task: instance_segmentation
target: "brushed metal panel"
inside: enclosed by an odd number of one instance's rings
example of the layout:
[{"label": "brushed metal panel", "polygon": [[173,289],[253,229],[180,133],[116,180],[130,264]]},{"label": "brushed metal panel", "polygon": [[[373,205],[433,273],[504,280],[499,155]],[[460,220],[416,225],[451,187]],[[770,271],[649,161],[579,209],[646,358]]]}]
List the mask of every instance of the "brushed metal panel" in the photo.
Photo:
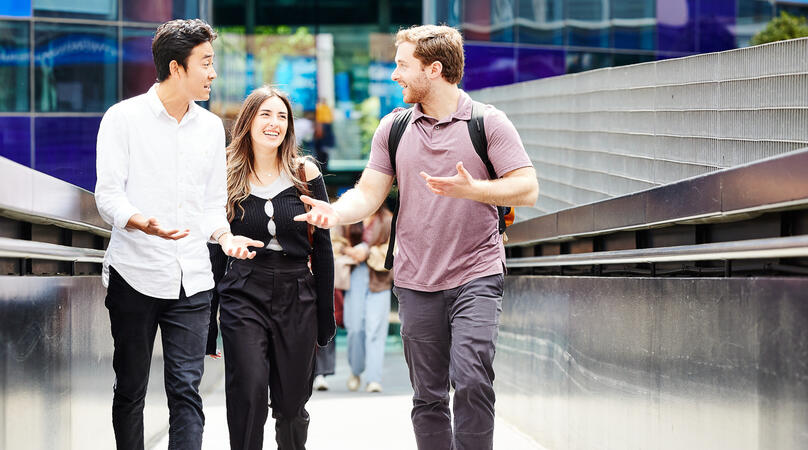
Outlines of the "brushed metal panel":
[{"label": "brushed metal panel", "polygon": [[590,204],[558,212],[558,229],[557,231],[559,235],[568,235],[592,232],[594,229],[594,206]]},{"label": "brushed metal panel", "polygon": [[808,332],[808,304],[805,300],[808,278],[745,278],[741,279],[549,277],[543,276],[508,276],[507,280],[496,363],[497,413],[548,448],[556,450],[577,448],[734,449],[798,449],[808,447],[804,424],[808,422]]},{"label": "brushed metal panel", "polygon": [[[112,365],[112,342],[108,314],[104,305],[105,291],[98,276],[57,277],[0,276],[0,341],[4,344],[0,349],[0,448],[35,450],[76,449],[103,449],[115,447],[111,421],[112,388],[115,380]],[[156,339],[144,414],[145,439],[147,443],[159,441],[167,430],[168,413],[164,391],[161,337],[159,331]],[[208,359],[200,390],[207,393],[220,384],[224,373],[224,363]]]},{"label": "brushed metal panel", "polygon": [[786,156],[726,171],[721,174],[723,211],[729,211],[808,198],[808,151],[800,151]]},{"label": "brushed metal panel", "polygon": [[593,205],[594,211],[594,230],[606,230],[644,224],[646,223],[646,214],[647,192],[624,196],[597,203]]},{"label": "brushed metal panel", "polygon": [[719,176],[713,174],[664,186],[647,191],[646,221],[652,223],[675,220],[689,217],[706,216],[721,213],[721,185]]}]

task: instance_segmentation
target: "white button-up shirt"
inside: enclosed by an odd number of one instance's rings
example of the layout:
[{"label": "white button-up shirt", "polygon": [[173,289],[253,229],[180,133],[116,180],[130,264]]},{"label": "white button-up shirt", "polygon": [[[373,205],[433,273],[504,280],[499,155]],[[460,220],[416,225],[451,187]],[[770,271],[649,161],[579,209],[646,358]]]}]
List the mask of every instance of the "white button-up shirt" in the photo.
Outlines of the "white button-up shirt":
[{"label": "white button-up shirt", "polygon": [[[180,123],[169,115],[158,96],[155,84],[147,93],[118,103],[106,112],[101,122],[97,140],[97,181],[95,193],[96,203],[102,219],[114,226],[104,261],[102,278],[104,286],[108,286],[109,266],[113,266],[129,285],[141,293],[152,297],[174,299],[179,297],[181,284],[188,296],[213,288],[214,284],[206,242],[217,228],[230,228],[225,215],[226,187],[225,136],[222,122],[217,116],[192,102]],[[178,240],[169,240],[125,228],[131,216],[137,213],[156,218],[164,229],[190,229],[190,235]]]}]

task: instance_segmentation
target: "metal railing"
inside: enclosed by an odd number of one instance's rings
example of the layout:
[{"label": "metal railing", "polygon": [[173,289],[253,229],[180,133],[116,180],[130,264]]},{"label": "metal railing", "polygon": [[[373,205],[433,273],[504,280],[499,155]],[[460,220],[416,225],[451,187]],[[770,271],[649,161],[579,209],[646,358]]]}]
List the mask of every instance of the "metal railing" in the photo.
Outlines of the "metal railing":
[{"label": "metal railing", "polygon": [[0,237],[0,257],[48,260],[78,262],[101,263],[103,262],[105,251],[96,249],[80,248],[40,242]]}]

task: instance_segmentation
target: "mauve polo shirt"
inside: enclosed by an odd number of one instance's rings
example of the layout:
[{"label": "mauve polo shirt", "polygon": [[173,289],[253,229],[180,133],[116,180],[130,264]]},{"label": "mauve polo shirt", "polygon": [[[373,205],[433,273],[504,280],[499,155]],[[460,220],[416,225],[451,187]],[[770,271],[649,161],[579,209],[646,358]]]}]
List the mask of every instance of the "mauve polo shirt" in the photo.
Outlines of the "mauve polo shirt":
[{"label": "mauve polo shirt", "polygon": [[[467,171],[476,179],[488,179],[487,168],[475,151],[469,135],[467,122],[471,119],[472,99],[462,90],[457,109],[453,114],[440,120],[425,115],[417,103],[414,108],[410,124],[402,136],[396,154],[397,180],[400,192],[400,202],[396,233],[396,250],[394,264],[394,277],[396,286],[415,290],[431,292],[455,288],[477,278],[502,273],[505,256],[504,247],[498,229],[498,214],[494,206],[466,199],[459,199],[433,194],[419,174],[422,170],[431,176],[452,176],[456,174],[456,163],[462,161]],[[532,166],[516,129],[504,113],[487,104],[484,120],[489,156],[498,177],[519,168]],[[388,151],[388,139],[394,116],[400,107],[383,118],[373,138],[368,168],[393,176]]]}]

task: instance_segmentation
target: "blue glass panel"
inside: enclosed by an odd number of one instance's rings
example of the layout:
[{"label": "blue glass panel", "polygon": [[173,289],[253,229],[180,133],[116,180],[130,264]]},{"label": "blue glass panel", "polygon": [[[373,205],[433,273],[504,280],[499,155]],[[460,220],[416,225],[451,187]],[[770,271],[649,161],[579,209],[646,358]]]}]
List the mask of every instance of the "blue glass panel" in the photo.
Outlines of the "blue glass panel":
[{"label": "blue glass panel", "polygon": [[516,82],[526,81],[535,79],[561,75],[565,73],[565,52],[562,50],[544,49],[528,48],[517,48],[517,67]]},{"label": "blue glass panel", "polygon": [[574,73],[613,66],[613,56],[611,53],[601,52],[567,52],[566,59],[567,73]]},{"label": "blue glass panel", "polygon": [[0,15],[18,17],[30,17],[32,12],[31,7],[31,0],[0,0]]},{"label": "blue glass panel", "polygon": [[516,42],[514,13],[517,0],[498,0],[491,3],[491,41],[500,42]]},{"label": "blue glass panel", "polygon": [[668,54],[675,52],[680,52],[684,54],[696,52],[696,28],[695,21],[697,0],[657,0],[658,42],[658,49],[662,52]]},{"label": "blue glass panel", "polygon": [[568,26],[567,31],[567,44],[573,46],[609,48],[610,29],[611,25],[607,4],[601,0],[567,0],[565,12]]},{"label": "blue glass panel", "polygon": [[537,2],[526,0],[518,0],[518,13],[519,23],[516,25],[519,43],[537,44],[564,45],[564,25],[563,0],[546,0]]},{"label": "blue glass panel", "polygon": [[515,58],[515,48],[510,46],[476,45],[467,43],[465,46],[466,62],[463,86],[464,90],[473,90],[488,87],[515,83],[515,73],[516,69]]},{"label": "blue glass panel", "polygon": [[737,4],[738,12],[737,10],[736,42],[736,46],[741,47],[748,46],[752,36],[764,28],[767,23],[772,17],[772,7],[769,3],[758,0],[738,0]]},{"label": "blue glass panel", "polygon": [[647,62],[654,61],[655,59],[654,55],[646,54],[627,54],[615,53],[613,56],[613,65],[618,66],[636,64]]},{"label": "blue glass panel", "polygon": [[195,18],[199,16],[198,0],[123,0],[122,8],[125,21],[151,22],[160,23],[168,20],[180,18],[180,19]]},{"label": "blue glass panel", "polygon": [[33,0],[34,16],[85,18],[116,20],[118,16],[117,0]]},{"label": "blue glass panel", "polygon": [[35,169],[89,190],[93,192],[96,179],[95,167],[96,139],[101,119],[100,117],[35,117]]},{"label": "blue glass panel", "polygon": [[68,25],[45,23],[36,23],[35,28],[35,110],[45,112],[103,112],[117,101],[117,65],[118,49],[116,28],[86,25]]},{"label": "blue glass panel", "polygon": [[1,21],[0,26],[0,87],[0,111],[7,112],[26,112],[30,110],[29,99],[30,91],[29,87],[30,53],[29,25],[27,21],[23,22]]},{"label": "blue glass panel", "polygon": [[156,82],[157,74],[154,64],[151,46],[154,30],[148,29],[123,28],[122,65],[123,99],[144,93]]},{"label": "blue glass panel", "polygon": [[7,117],[0,117],[0,156],[4,157],[26,166],[31,166],[30,135],[30,117]]},{"label": "blue glass panel", "polygon": [[735,38],[733,31],[735,25],[736,11],[736,0],[712,0],[708,1],[700,1],[698,15],[699,18],[698,29],[699,36],[698,41],[697,51],[703,53],[721,51],[735,48]]},{"label": "blue glass panel", "polygon": [[491,0],[463,0],[463,25],[462,27],[465,40],[490,41],[491,37]]},{"label": "blue glass panel", "polygon": [[644,0],[640,1],[616,1],[611,3],[611,15],[613,23],[613,47],[623,49],[636,49],[651,50],[655,49],[656,25],[656,0]]}]

